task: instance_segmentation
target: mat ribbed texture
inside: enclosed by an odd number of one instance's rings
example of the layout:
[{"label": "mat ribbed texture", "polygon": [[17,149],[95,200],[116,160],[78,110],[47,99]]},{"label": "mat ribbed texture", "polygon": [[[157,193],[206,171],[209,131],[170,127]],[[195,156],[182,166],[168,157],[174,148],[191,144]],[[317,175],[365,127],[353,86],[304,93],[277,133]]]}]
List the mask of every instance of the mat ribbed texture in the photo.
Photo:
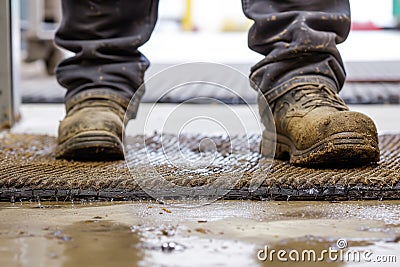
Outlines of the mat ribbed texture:
[{"label": "mat ribbed texture", "polygon": [[[241,177],[232,189],[224,197],[228,199],[245,199],[338,200],[371,199],[400,199],[400,135],[380,135],[381,159],[377,165],[346,169],[311,169],[292,166],[286,162],[276,160],[268,173],[262,174],[266,178],[261,187],[253,192],[248,191],[249,180],[255,169],[255,163],[260,157],[257,152],[260,137],[254,136],[249,139],[250,149],[243,149],[243,154],[233,159],[229,159],[229,140],[225,137],[211,137],[219,150],[216,160],[205,170],[191,170],[187,171],[174,167],[165,160],[164,151],[168,154],[175,153],[176,143],[180,141],[180,149],[190,152],[193,157],[200,154],[198,144],[205,136],[196,135],[176,137],[172,135],[164,136],[164,147],[159,144],[160,137],[156,135],[146,139],[147,149],[153,152],[152,165],[144,165],[146,160],[137,157],[139,150],[143,151],[142,137],[138,136],[130,139],[131,146],[127,158],[136,172],[145,173],[150,170],[154,170],[176,184],[186,186],[200,186],[214,181],[222,175],[242,173]],[[133,200],[150,198],[140,187],[126,166],[125,161],[107,162],[77,162],[62,160],[55,160],[54,155],[56,141],[54,137],[39,135],[22,135],[6,134],[0,140],[0,200],[5,201],[32,200],[38,199],[53,200],[83,199],[102,200]],[[247,138],[236,136],[237,143],[247,143]],[[151,185],[153,178],[149,171],[147,185]],[[242,151],[239,147],[235,151]],[[223,181],[220,186],[224,186]]]}]

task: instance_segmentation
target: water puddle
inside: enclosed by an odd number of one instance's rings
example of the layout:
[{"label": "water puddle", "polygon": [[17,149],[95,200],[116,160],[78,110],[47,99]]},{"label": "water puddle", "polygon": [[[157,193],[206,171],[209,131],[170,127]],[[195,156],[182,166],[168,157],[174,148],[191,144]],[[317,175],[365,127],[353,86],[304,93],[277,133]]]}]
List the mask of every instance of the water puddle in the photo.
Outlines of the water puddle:
[{"label": "water puddle", "polygon": [[[338,248],[339,241],[347,245],[341,250],[357,252],[369,251],[375,256],[396,256],[396,262],[377,262],[361,263],[345,260],[331,260],[326,257],[321,261],[287,260],[296,266],[397,266],[400,261],[400,201],[384,202],[347,202],[339,203],[317,202],[280,202],[220,201],[208,206],[193,208],[181,208],[152,202],[106,203],[78,201],[74,203],[59,202],[55,203],[0,203],[0,266],[56,266],[199,266],[280,266],[288,264],[276,258],[278,251],[295,256],[305,250],[313,250],[317,257],[325,250]],[[276,250],[274,260],[264,259],[266,251]]]},{"label": "water puddle", "polygon": [[64,250],[62,255],[64,259],[62,266],[66,267],[87,266],[138,266],[143,257],[143,251],[137,247],[141,239],[134,233],[132,233],[129,226],[105,220],[95,219],[75,223],[68,226],[62,231],[62,235],[68,239],[61,238],[64,246]]}]

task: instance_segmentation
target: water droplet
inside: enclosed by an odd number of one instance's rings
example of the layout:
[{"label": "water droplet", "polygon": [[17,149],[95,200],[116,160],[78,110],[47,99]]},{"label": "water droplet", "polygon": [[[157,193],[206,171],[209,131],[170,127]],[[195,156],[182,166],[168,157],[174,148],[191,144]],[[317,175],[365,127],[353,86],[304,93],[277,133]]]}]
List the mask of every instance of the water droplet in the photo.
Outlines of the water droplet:
[{"label": "water droplet", "polygon": [[164,252],[183,251],[184,251],[185,248],[186,247],[180,244],[172,241],[170,242],[166,242],[161,245],[161,250]]},{"label": "water droplet", "polygon": [[61,231],[58,230],[54,232],[53,235],[56,236],[60,236],[61,235]]}]

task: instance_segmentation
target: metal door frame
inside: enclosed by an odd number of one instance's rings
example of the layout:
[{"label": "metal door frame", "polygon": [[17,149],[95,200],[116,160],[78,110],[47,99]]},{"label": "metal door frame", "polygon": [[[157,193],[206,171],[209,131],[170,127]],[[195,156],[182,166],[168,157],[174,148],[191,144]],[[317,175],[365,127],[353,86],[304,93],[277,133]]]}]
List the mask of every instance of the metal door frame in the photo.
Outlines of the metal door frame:
[{"label": "metal door frame", "polygon": [[19,17],[19,0],[5,0],[0,2],[0,129],[12,127],[19,118],[19,114],[20,96],[18,91],[20,56],[20,40]]}]

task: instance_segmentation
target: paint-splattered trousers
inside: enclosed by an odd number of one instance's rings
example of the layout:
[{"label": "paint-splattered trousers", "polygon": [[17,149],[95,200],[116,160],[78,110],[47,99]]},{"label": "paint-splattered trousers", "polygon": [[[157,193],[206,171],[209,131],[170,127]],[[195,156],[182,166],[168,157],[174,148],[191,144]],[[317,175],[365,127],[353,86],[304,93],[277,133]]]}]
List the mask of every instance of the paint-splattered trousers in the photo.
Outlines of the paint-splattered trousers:
[{"label": "paint-splattered trousers", "polygon": [[[345,40],[350,30],[350,9],[348,0],[242,0],[245,16],[255,21],[248,34],[248,44],[251,49],[265,56],[262,60],[252,67],[250,77],[271,103],[294,85],[301,83],[325,84],[334,90],[339,91],[343,85],[345,78],[345,72],[342,60],[336,46]],[[62,0],[63,18],[55,39],[57,44],[73,52],[74,56],[61,62],[56,71],[58,82],[67,89],[66,102],[83,94],[95,95],[109,92],[113,95],[122,99],[130,99],[143,82],[144,73],[150,62],[137,49],[150,38],[157,19],[158,0]]]}]

